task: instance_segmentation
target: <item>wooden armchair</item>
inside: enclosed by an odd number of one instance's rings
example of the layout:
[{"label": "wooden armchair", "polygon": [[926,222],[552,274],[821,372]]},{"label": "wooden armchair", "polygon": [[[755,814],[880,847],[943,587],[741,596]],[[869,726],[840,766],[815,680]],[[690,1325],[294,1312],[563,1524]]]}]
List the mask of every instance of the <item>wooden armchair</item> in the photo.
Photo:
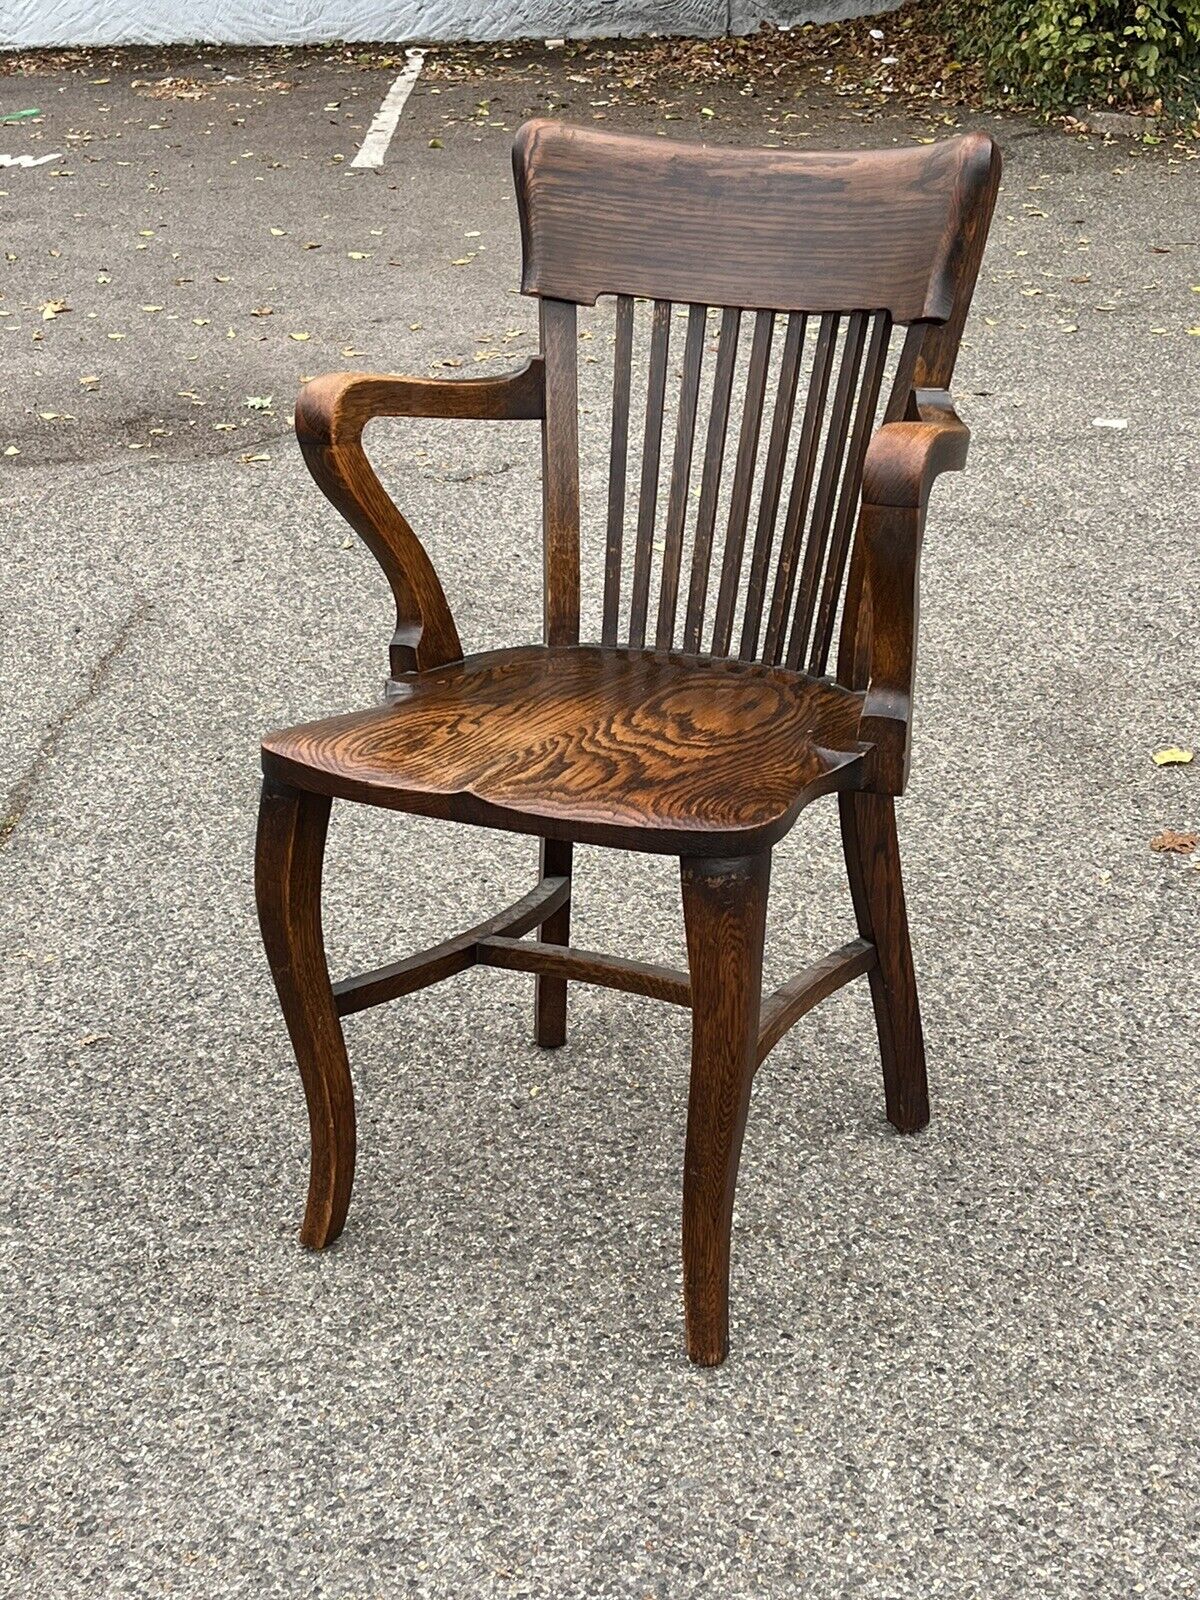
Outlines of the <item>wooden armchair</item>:
[{"label": "wooden armchair", "polygon": [[[939,472],[963,467],[968,437],[947,392],[1000,178],[997,146],[977,133],[925,148],[866,154],[721,149],[595,132],[539,119],[519,130],[513,152],[524,249],[523,292],[539,298],[541,354],[506,376],[446,381],[349,373],[309,382],[296,408],[300,445],[318,484],[379,558],[396,598],[387,703],[266,736],[256,886],[263,937],[308,1098],[313,1158],[302,1242],[320,1249],[343,1230],[355,1163],[354,1100],[340,1018],[482,964],[536,974],[536,1042],[548,1048],[564,1043],[568,982],[593,982],[691,1007],[692,1059],[683,1183],[683,1266],[688,1355],[714,1365],[727,1354],[729,1249],[735,1183],[753,1075],[796,1020],[843,984],[865,974],[874,1000],[889,1121],[905,1133],[928,1122],[927,1077],[893,813],[909,765],[919,557],[928,493]],[[545,643],[466,656],[431,560],[369,466],[360,440],[366,422],[380,416],[540,421],[542,443]],[[540,881],[515,905],[425,952],[331,984],[322,941],[319,880],[332,798],[529,834],[541,839]],[[858,936],[764,998],[761,979],[771,851],[812,799],[836,792]],[[569,944],[572,850],[578,842],[680,857],[688,971],[577,950]],[[616,296],[603,622],[599,642],[580,643],[580,525],[576,313],[602,296]],[[633,382],[637,301],[651,301],[646,400]],[[631,422],[642,437],[629,578],[625,563]],[[675,414],[663,533],[656,537],[664,422]],[[672,322],[685,323],[677,389],[670,383]],[[737,432],[731,478],[724,468],[728,435]]]}]

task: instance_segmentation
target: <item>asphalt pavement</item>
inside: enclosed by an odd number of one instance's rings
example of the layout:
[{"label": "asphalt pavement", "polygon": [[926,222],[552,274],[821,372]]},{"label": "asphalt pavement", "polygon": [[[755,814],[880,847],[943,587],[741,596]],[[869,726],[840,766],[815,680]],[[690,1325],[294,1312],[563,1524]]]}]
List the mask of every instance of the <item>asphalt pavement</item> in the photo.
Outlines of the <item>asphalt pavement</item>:
[{"label": "asphalt pavement", "polygon": [[[1200,764],[1156,767],[1154,750],[1199,747],[1200,166],[1184,151],[1081,138],[1012,118],[863,110],[815,85],[788,101],[731,83],[625,95],[593,53],[477,53],[472,70],[423,72],[379,172],[349,165],[401,60],[355,51],[65,55],[0,80],[1,142],[0,201],[3,901],[0,1594],[22,1600],[167,1596],[579,1600],[830,1600],[1175,1600],[1200,1591],[1196,1273],[1199,855],[1150,850],[1161,829],[1200,829]],[[301,377],[341,367],[438,373],[499,371],[536,347],[535,305],[517,296],[519,244],[507,148],[522,116],[548,107],[584,120],[723,141],[893,145],[985,125],[1006,148],[1006,181],[955,388],[975,437],[969,471],[938,486],[925,550],[918,739],[900,824],[930,1060],[933,1124],[915,1140],[888,1130],[866,988],[844,990],[791,1033],[756,1081],[735,1218],[732,1355],[719,1371],[692,1370],[682,1353],[678,1224],[688,1045],[686,1014],[612,991],[574,987],[568,1046],[544,1055],[530,1041],[531,980],[483,970],[346,1023],[360,1106],[360,1170],[347,1233],[321,1257],[295,1242],[307,1177],[304,1104],[254,924],[252,846],[262,730],[375,700],[386,665],[390,597],[373,562],[308,481],[289,429]],[[540,629],[538,446],[528,424],[378,427],[381,467],[438,565],[468,649],[531,641]],[[356,809],[335,818],[325,891],[331,963],[342,973],[418,948],[525,893],[535,869],[529,840]],[[670,860],[581,851],[574,928],[583,946],[669,962],[683,959],[677,871]],[[777,853],[767,957],[772,981],[850,935],[833,806],[817,804]],[[604,421],[598,399],[584,429],[585,492],[603,492]]]}]

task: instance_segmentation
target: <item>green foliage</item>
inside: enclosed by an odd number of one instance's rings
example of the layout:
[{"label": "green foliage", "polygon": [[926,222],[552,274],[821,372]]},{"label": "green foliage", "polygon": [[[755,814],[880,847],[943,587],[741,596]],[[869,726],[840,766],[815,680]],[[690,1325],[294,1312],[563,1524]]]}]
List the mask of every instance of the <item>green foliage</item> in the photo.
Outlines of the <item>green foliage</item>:
[{"label": "green foliage", "polygon": [[1067,109],[1080,104],[1135,104],[1187,93],[1200,77],[1200,0],[980,0],[951,0],[944,8],[946,25],[962,51],[982,62],[991,82],[1049,110]]}]

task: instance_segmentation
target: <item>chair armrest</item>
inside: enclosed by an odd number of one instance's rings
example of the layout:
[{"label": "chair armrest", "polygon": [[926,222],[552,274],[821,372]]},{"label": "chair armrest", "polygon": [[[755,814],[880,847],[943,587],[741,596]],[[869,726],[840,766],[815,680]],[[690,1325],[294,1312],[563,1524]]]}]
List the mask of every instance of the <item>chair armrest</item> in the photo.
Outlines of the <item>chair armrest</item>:
[{"label": "chair armrest", "polygon": [[312,379],[302,388],[296,404],[295,426],[302,453],[317,485],[373,552],[388,579],[396,602],[396,626],[390,653],[392,677],[462,659],[459,636],[440,581],[426,551],[381,484],[364,451],[361,438],[366,423],[377,417],[415,417],[474,420],[537,419],[543,415],[543,362],[538,356],[510,374],[466,379],[439,379],[358,373],[330,374]]},{"label": "chair armrest", "polygon": [[863,504],[909,508],[926,506],[934,480],[945,470],[961,470],[965,465],[970,433],[954,410],[951,398],[944,390],[916,390],[917,419],[885,423],[871,440],[863,467]]},{"label": "chair armrest", "polygon": [[869,634],[865,671],[866,688],[859,739],[875,746],[871,786],[895,795],[903,792],[908,777],[919,602],[919,564],[929,493],[939,473],[964,467],[970,433],[955,413],[948,393],[921,389],[915,396],[918,419],[884,424],[871,441],[864,466],[861,530]]}]

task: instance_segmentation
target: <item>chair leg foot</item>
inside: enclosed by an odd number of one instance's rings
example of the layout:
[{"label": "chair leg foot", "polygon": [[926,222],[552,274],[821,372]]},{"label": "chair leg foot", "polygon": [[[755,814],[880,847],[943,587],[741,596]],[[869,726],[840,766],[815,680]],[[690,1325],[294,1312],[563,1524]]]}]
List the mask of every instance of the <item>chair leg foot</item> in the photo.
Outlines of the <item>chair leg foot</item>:
[{"label": "chair leg foot", "polygon": [[718,1366],[727,1355],[730,1242],[735,1188],[754,1071],[761,1002],[761,986],[770,854],[730,860],[685,859],[680,863],[692,994],[692,1056],[684,1178],[682,1239],[687,1350],[696,1365]]},{"label": "chair leg foot", "polygon": [[860,934],[875,944],[879,961],[869,977],[879,1039],[888,1120],[899,1132],[918,1132],[930,1119],[924,1043],[907,919],[892,796],[851,791],[839,796],[843,840],[850,886]]},{"label": "chair leg foot", "polygon": [[[535,980],[535,1043],[542,1048],[558,1048],[566,1042],[567,1001],[567,979],[539,975]],[[573,847],[569,841],[543,840],[541,847],[541,876],[571,876]],[[540,939],[546,943],[567,946],[570,940],[570,904],[569,900],[540,927]]]},{"label": "chair leg foot", "polygon": [[307,1205],[300,1237],[303,1245],[319,1250],[337,1238],[344,1225],[352,1189],[356,1144],[354,1096],[342,1030],[331,989],[323,942],[320,901],[322,862],[331,803],[329,798],[268,781],[264,781],[259,816],[256,864],[256,895],[263,941],[302,1078],[310,1119],[311,1163]]}]

